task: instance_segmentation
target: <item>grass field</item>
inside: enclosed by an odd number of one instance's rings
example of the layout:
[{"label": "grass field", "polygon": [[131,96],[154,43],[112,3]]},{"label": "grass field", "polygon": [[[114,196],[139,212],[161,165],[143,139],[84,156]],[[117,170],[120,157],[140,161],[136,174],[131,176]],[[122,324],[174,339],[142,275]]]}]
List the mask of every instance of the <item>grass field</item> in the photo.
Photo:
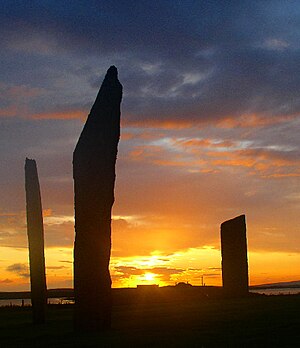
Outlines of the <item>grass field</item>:
[{"label": "grass field", "polygon": [[110,331],[97,334],[78,334],[73,332],[72,323],[72,305],[49,305],[48,310],[47,324],[40,326],[32,326],[31,321],[31,307],[6,307],[0,308],[0,347],[125,347],[300,347],[300,296],[291,296],[260,296],[237,300],[221,299],[200,299],[164,301],[150,301],[146,298],[140,298],[130,303],[116,304],[113,309],[113,326]]}]

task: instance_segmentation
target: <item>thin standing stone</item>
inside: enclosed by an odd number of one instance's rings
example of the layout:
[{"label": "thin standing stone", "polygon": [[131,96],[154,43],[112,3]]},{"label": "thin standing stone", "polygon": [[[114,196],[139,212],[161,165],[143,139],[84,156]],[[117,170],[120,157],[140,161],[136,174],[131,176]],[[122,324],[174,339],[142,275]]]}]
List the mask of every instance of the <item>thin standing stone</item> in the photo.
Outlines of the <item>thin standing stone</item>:
[{"label": "thin standing stone", "polygon": [[25,183],[26,199],[27,221],[27,228],[29,248],[30,275],[31,289],[31,296],[33,315],[33,322],[36,324],[40,324],[45,322],[45,316],[47,300],[47,293],[45,269],[44,244],[44,235],[42,209],[40,189],[36,163],[36,161],[31,159],[26,158],[25,165]]},{"label": "thin standing stone", "polygon": [[110,328],[111,324],[111,281],[109,269],[111,246],[111,211],[114,200],[115,168],[120,131],[120,105],[122,97],[122,86],[119,81],[117,67],[111,66],[108,70],[75,149],[73,156],[73,170],[75,197],[75,224],[74,269],[75,310],[74,321],[75,330],[88,331],[97,331]]}]

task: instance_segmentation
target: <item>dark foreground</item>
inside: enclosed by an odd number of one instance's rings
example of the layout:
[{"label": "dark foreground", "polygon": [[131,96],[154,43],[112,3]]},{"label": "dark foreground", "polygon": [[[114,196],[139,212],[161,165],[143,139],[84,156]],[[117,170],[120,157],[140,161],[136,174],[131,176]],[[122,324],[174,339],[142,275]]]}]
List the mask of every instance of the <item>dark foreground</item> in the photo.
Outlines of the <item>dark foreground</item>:
[{"label": "dark foreground", "polygon": [[194,296],[181,298],[170,298],[170,293],[166,299],[161,297],[156,300],[146,294],[142,294],[129,303],[120,302],[114,305],[112,322],[113,326],[110,331],[97,334],[79,334],[73,332],[72,323],[72,305],[48,305],[48,315],[47,324],[43,326],[32,326],[31,321],[31,307],[7,307],[0,308],[0,347],[130,347],[300,347],[300,296],[295,295],[283,296],[255,296],[245,299],[235,300],[216,298],[195,298]]}]

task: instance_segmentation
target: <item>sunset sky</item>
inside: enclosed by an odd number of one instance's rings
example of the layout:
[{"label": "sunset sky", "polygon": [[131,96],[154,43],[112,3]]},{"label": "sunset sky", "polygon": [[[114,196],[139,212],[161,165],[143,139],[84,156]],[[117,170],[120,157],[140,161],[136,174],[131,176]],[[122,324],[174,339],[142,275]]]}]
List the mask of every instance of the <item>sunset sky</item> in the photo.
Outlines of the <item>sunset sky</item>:
[{"label": "sunset sky", "polygon": [[26,156],[37,160],[44,212],[47,282],[49,288],[72,286],[73,244],[74,240],[72,154],[82,128],[109,65],[116,65],[123,88],[122,127],[117,164],[116,197],[113,213],[111,273],[114,287],[125,287],[146,284],[173,285],[181,280],[199,286],[203,278],[206,285],[221,285],[220,223],[241,214],[246,214],[250,284],[300,280],[300,5],[299,1],[194,1],[190,0],[82,1],[4,1],[0,5],[0,252],[0,291],[29,289],[24,177],[24,164]]}]

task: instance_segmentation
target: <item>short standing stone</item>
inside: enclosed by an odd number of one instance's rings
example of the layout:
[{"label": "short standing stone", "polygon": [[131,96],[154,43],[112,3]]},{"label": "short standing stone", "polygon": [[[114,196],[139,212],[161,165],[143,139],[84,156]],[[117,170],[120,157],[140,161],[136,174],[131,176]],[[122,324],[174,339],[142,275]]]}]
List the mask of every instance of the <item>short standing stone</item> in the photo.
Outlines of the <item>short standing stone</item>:
[{"label": "short standing stone", "polygon": [[233,219],[226,221],[221,224],[221,242],[222,264],[222,271],[223,287],[224,291],[227,296],[238,297],[248,295],[248,272],[247,249],[246,228],[245,215],[241,215]]}]

